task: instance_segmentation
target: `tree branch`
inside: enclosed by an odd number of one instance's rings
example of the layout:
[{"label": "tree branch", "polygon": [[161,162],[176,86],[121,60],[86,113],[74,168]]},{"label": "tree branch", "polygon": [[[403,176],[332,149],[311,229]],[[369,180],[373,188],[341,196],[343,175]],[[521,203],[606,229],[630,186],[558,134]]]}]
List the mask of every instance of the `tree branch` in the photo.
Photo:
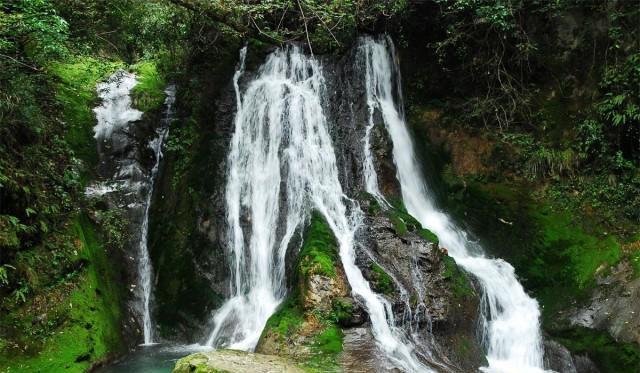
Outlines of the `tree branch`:
[{"label": "tree branch", "polygon": [[281,41],[267,34],[246,25],[236,19],[237,16],[230,11],[219,8],[214,8],[212,3],[205,3],[198,0],[168,0],[173,4],[197,13],[203,14],[204,15],[215,22],[223,24],[229,27],[244,36],[249,37],[272,44],[280,44]]}]

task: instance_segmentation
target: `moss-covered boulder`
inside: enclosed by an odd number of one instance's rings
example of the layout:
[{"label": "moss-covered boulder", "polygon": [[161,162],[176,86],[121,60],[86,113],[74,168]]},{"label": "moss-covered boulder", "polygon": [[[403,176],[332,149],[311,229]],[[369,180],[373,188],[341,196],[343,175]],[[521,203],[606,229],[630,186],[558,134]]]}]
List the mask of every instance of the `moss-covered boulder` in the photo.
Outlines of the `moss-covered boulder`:
[{"label": "moss-covered boulder", "polygon": [[172,373],[243,373],[247,372],[260,373],[280,372],[285,373],[303,373],[304,371],[282,357],[232,350],[216,350],[216,351],[196,353],[178,360]]},{"label": "moss-covered boulder", "polygon": [[297,258],[292,277],[293,288],[290,296],[275,314],[269,319],[255,351],[263,353],[284,356],[303,365],[307,370],[322,372],[340,371],[338,358],[343,349],[343,333],[340,324],[356,324],[364,321],[361,308],[349,296],[349,287],[339,259],[337,242],[327,223],[320,214],[314,213],[303,237],[303,244]]}]

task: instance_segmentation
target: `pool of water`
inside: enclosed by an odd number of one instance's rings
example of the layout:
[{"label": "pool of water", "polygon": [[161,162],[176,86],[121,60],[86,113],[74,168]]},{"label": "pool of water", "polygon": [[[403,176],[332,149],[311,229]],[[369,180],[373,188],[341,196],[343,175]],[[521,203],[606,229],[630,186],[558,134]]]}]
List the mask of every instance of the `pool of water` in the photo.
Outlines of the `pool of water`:
[{"label": "pool of water", "polygon": [[100,373],[170,373],[173,369],[177,360],[192,353],[210,350],[210,348],[198,345],[183,346],[167,345],[158,344],[149,346],[140,346],[133,352],[118,361],[103,367],[98,368],[95,372]]}]

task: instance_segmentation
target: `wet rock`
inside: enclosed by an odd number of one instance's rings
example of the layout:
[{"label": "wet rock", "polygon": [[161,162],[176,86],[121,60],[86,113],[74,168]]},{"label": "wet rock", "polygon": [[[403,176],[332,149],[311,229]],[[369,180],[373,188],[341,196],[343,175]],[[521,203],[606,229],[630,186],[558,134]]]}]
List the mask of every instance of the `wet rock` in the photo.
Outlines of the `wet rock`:
[{"label": "wet rock", "polygon": [[304,305],[305,309],[310,311],[329,312],[332,308],[332,300],[345,292],[344,284],[339,286],[338,282],[344,282],[330,277],[314,274],[309,276],[306,285],[306,289],[304,301]]},{"label": "wet rock", "polygon": [[289,373],[303,373],[304,371],[283,358],[277,356],[260,354],[231,350],[216,350],[216,351],[196,353],[178,360],[172,373],[190,373],[194,372],[205,373],[242,373],[246,372],[259,373],[270,373],[274,372]]},{"label": "wet rock", "polygon": [[635,343],[640,344],[640,286],[640,278],[635,278],[631,264],[627,261],[622,261],[607,275],[601,275],[597,277],[597,285],[591,296],[590,300],[583,306],[570,311],[567,317],[571,325],[606,331],[617,341]]},{"label": "wet rock", "polygon": [[358,328],[352,328],[344,330],[344,349],[339,363],[345,372],[362,373],[374,373],[399,372],[385,357],[385,353],[378,348],[375,340],[368,327],[362,327]]},{"label": "wet rock", "polygon": [[336,316],[338,324],[343,327],[348,328],[363,325],[367,320],[368,316],[365,310],[361,304],[361,302],[356,302],[352,297],[340,297],[333,300],[332,306],[334,315]]},{"label": "wet rock", "polygon": [[[364,244],[358,248],[356,261],[364,276],[371,282],[375,282],[380,267],[392,281],[391,291],[383,294],[392,304],[397,324],[408,330],[415,336],[419,350],[427,351],[435,357],[433,363],[445,366],[452,371],[468,372],[475,371],[486,363],[482,349],[475,334],[479,313],[479,297],[471,281],[437,243],[427,240],[428,234],[420,235],[420,226],[407,215],[392,216],[395,212],[368,208],[367,201],[360,201],[367,214],[365,228],[361,234]],[[393,219],[403,219],[403,225],[394,224]],[[351,348],[345,340],[345,349]]]},{"label": "wet rock", "polygon": [[544,358],[545,369],[548,369],[559,372],[568,373],[577,373],[570,351],[560,344],[554,341],[548,340],[544,342],[545,353]]}]

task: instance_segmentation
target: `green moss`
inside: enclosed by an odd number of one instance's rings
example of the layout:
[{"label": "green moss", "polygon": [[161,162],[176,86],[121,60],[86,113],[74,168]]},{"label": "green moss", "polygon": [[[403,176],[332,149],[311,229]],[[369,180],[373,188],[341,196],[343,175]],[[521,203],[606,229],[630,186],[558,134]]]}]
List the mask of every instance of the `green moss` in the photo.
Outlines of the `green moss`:
[{"label": "green moss", "polygon": [[267,322],[265,330],[271,330],[283,336],[288,336],[297,332],[304,321],[302,312],[297,299],[295,295],[289,297],[280,307],[278,311],[271,316]]},{"label": "green moss", "polygon": [[[312,372],[330,372],[339,371],[338,356],[342,351],[342,341],[343,335],[337,324],[342,318],[351,318],[352,304],[338,298],[333,301],[331,312],[322,312],[315,310],[309,310],[305,312],[302,302],[305,295],[306,278],[311,275],[320,275],[334,278],[337,274],[338,252],[336,240],[324,218],[318,213],[314,212],[311,218],[310,223],[304,234],[302,247],[296,265],[292,283],[296,285],[288,297],[275,314],[270,317],[262,334],[262,338],[268,337],[271,343],[288,345],[285,349],[296,355],[289,357],[298,362],[306,370]],[[301,346],[289,346],[292,337],[297,335],[301,336]],[[304,329],[305,321],[309,321],[308,330]],[[303,347],[300,351],[297,347]]]},{"label": "green moss", "polygon": [[399,235],[402,236],[406,235],[408,231],[406,223],[402,216],[399,215],[401,214],[394,213],[392,212],[389,217],[394,227],[395,232]]},{"label": "green moss", "polygon": [[132,91],[132,97],[135,107],[144,112],[148,112],[157,109],[163,105],[165,95],[164,91],[166,84],[165,78],[159,71],[155,62],[151,61],[142,61],[130,67],[137,75],[138,82]]},{"label": "green moss", "polygon": [[[123,349],[119,332],[120,328],[122,290],[118,287],[119,279],[115,276],[108,254],[100,243],[92,226],[86,217],[80,216],[72,223],[79,255],[88,264],[72,277],[52,287],[47,293],[45,302],[50,303],[45,314],[47,322],[41,326],[36,318],[26,306],[17,309],[9,315],[3,316],[3,324],[11,319],[14,325],[22,325],[23,335],[20,341],[26,347],[27,353],[6,346],[0,354],[0,372],[84,372],[94,362]],[[37,307],[37,303],[30,306]]]},{"label": "green moss", "polygon": [[312,354],[300,364],[307,371],[320,373],[331,372],[341,372],[340,366],[336,360],[343,349],[343,334],[340,328],[334,325],[327,325],[324,329],[314,336],[313,341],[310,347]]},{"label": "green moss", "polygon": [[375,263],[372,263],[370,267],[372,271],[372,279],[371,284],[374,289],[379,292],[385,294],[391,294],[394,292],[395,288],[393,280],[390,275],[386,273],[386,272],[382,267]]},{"label": "green moss", "polygon": [[584,328],[577,328],[556,333],[555,336],[559,342],[565,346],[572,352],[576,354],[587,354],[597,366],[601,372],[606,373],[631,372],[636,372],[640,371],[640,349],[637,344],[616,342],[607,333]]},{"label": "green moss", "polygon": [[351,319],[353,312],[353,304],[351,300],[343,298],[338,298],[333,300],[332,307],[332,314],[331,318],[339,324],[343,323]]},{"label": "green moss", "polygon": [[436,244],[437,245],[439,244],[439,240],[437,236],[434,233],[427,229],[423,228],[418,231],[419,235],[431,242]]},{"label": "green moss", "polygon": [[566,306],[571,300],[584,298],[595,284],[595,276],[598,271],[607,270],[621,259],[622,253],[620,246],[615,237],[609,236],[589,234],[567,212],[554,210],[548,206],[542,206],[534,210],[531,215],[539,231],[537,237],[530,249],[529,258],[523,258],[519,265],[530,284],[534,286],[544,307],[545,317],[552,317],[555,312]]},{"label": "green moss", "polygon": [[97,96],[96,91],[96,84],[110,75],[118,69],[124,67],[123,63],[87,57],[76,57],[72,61],[64,63],[56,63],[50,66],[49,70],[57,81],[55,85],[56,91],[55,95],[62,108],[64,118],[67,124],[67,130],[65,134],[65,139],[74,151],[75,155],[87,163],[90,168],[97,164],[96,144],[93,138],[93,128],[95,124],[95,117],[92,108]]},{"label": "green moss", "polygon": [[329,226],[318,212],[314,212],[311,219],[310,224],[304,235],[304,242],[301,250],[299,254],[299,270],[300,274],[307,276],[311,274],[318,274],[333,277],[337,276],[335,266],[338,259],[338,253],[337,242]]},{"label": "green moss", "polygon": [[469,280],[465,273],[458,267],[453,258],[443,254],[442,259],[445,266],[445,270],[443,276],[448,281],[448,285],[454,296],[459,299],[469,296],[473,296],[475,293],[469,282]]}]

